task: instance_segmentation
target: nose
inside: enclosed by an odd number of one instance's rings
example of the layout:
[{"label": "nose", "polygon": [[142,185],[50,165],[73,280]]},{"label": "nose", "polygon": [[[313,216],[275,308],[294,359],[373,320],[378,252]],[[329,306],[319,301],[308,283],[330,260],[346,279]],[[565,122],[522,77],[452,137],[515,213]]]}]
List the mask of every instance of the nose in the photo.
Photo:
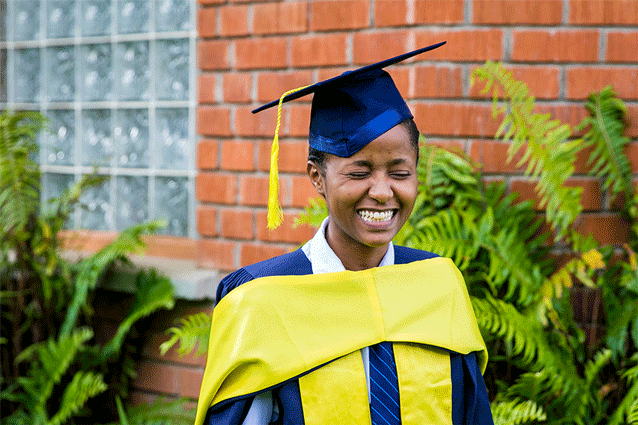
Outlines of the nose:
[{"label": "nose", "polygon": [[371,185],[368,191],[368,195],[375,200],[380,203],[384,203],[393,197],[393,192],[389,178],[385,176],[378,175],[373,178],[371,182]]}]

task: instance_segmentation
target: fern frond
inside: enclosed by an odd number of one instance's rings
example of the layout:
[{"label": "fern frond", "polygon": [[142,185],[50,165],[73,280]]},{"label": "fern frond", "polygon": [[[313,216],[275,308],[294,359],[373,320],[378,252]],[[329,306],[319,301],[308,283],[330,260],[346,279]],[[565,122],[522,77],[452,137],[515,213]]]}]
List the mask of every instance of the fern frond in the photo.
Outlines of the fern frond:
[{"label": "fern frond", "polygon": [[23,361],[34,355],[36,363],[29,368],[29,376],[17,379],[20,384],[30,396],[29,406],[35,411],[43,410],[46,402],[51,395],[55,385],[60,383],[62,377],[67,371],[71,363],[87,341],[93,337],[93,331],[88,328],[80,328],[75,330],[71,334],[56,341],[52,339],[35,345],[29,348],[24,355],[20,356],[16,361]]},{"label": "fern frond", "polygon": [[[192,425],[195,419],[195,408],[186,406],[192,401],[184,398],[170,401],[162,398],[159,398],[151,403],[144,403],[131,407],[127,411],[122,407],[122,411],[119,418],[125,417],[127,425]],[[115,423],[110,425],[125,425],[123,420],[119,424]]]},{"label": "fern frond", "polygon": [[60,425],[64,423],[84,406],[88,399],[106,391],[107,386],[103,379],[102,375],[94,373],[90,371],[80,371],[73,376],[72,380],[65,388],[59,410],[57,412],[48,423],[48,425]]},{"label": "fern frond", "polygon": [[126,254],[139,252],[144,248],[143,235],[153,233],[162,227],[162,223],[158,221],[152,222],[139,224],[131,227],[125,230],[111,243],[96,253],[89,257],[82,260],[78,263],[78,272],[75,284],[73,297],[69,306],[64,320],[60,329],[60,335],[64,336],[69,334],[71,330],[75,325],[81,308],[85,303],[90,289],[95,288],[104,270],[116,259]]},{"label": "fern frond", "polygon": [[295,228],[301,225],[306,224],[316,228],[320,226],[322,222],[328,215],[327,208],[323,197],[309,198],[309,205],[304,208],[295,219],[292,227]]},{"label": "fern frond", "polygon": [[618,405],[616,409],[611,416],[608,421],[608,425],[620,425],[625,424],[625,418],[635,412],[635,408],[636,400],[638,400],[638,381],[635,381],[624,396],[622,400]]},{"label": "fern frond", "polygon": [[161,308],[172,309],[174,305],[173,291],[173,286],[168,278],[159,274],[156,270],[152,269],[148,271],[143,270],[139,272],[136,277],[135,284],[136,289],[134,302],[128,315],[120,324],[114,336],[106,345],[102,351],[101,355],[102,359],[107,359],[114,354],[119,352],[124,339],[129,332],[134,323],[140,319],[149,315]]},{"label": "fern frond", "polygon": [[543,327],[536,318],[524,315],[518,311],[513,305],[499,299],[495,299],[489,296],[484,299],[473,297],[471,299],[479,328],[485,339],[499,338],[507,343],[512,356],[520,359],[521,364],[535,371],[541,370],[550,371],[561,371],[561,375],[573,377],[575,385],[579,379],[577,372],[573,366],[561,354],[560,348],[553,345],[546,339]]},{"label": "fern frond", "polygon": [[492,413],[494,421],[494,425],[514,425],[532,423],[544,421],[548,418],[543,409],[533,401],[529,400],[521,401],[519,398],[509,401],[493,403],[491,406]]},{"label": "fern frond", "polygon": [[22,232],[39,206],[40,173],[39,169],[32,156],[37,150],[36,136],[45,128],[47,121],[44,116],[36,112],[11,112],[4,110],[0,116],[0,240],[10,236],[14,237]]},{"label": "fern frond", "polygon": [[[483,66],[475,69],[472,73],[472,85],[477,78],[485,84],[484,93],[492,90],[493,98],[493,116],[505,115],[496,136],[511,142],[508,152],[508,162],[523,148],[522,159],[517,163],[517,167],[526,166],[525,175],[538,179],[536,189],[539,196],[541,207],[545,207],[547,220],[555,231],[556,241],[567,235],[568,229],[582,210],[580,202],[582,187],[564,187],[564,182],[573,174],[576,155],[583,147],[578,141],[570,141],[571,127],[556,120],[550,120],[549,114],[534,113],[535,101],[525,84],[514,79],[511,72],[505,69],[502,64],[489,61]],[[507,102],[507,107],[499,105],[498,96],[502,96]]]},{"label": "fern frond", "polygon": [[612,87],[608,86],[598,93],[591,93],[585,106],[590,115],[583,120],[579,128],[590,128],[583,138],[586,145],[593,148],[587,164],[592,165],[589,174],[603,179],[603,189],[610,189],[612,195],[624,194],[629,202],[633,191],[631,181],[632,173],[630,164],[624,153],[624,148],[629,142],[629,138],[623,135],[627,127],[625,120],[626,108],[622,100],[618,98]]},{"label": "fern frond", "polygon": [[611,361],[612,355],[612,351],[608,349],[602,349],[594,355],[593,359],[588,362],[585,366],[585,380],[588,386],[590,386],[603,368]]},{"label": "fern frond", "polygon": [[193,352],[197,347],[197,356],[203,355],[207,351],[208,347],[212,319],[211,315],[201,312],[181,318],[179,327],[171,327],[166,332],[171,335],[171,338],[160,346],[160,350],[163,356],[172,346],[179,342],[179,347],[178,352],[181,357]]},{"label": "fern frond", "polygon": [[638,398],[636,398],[632,404],[630,408],[629,412],[627,416],[627,421],[629,425],[638,425]]}]

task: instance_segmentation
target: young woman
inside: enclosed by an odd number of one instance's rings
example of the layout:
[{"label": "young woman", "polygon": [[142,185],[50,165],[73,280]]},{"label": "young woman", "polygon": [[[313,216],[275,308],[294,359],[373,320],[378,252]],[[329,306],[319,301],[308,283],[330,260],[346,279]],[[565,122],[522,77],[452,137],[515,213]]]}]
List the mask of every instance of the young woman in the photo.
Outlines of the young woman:
[{"label": "young woman", "polygon": [[243,268],[227,276],[218,287],[207,367],[199,400],[197,424],[226,424],[488,424],[493,423],[481,371],[488,359],[461,275],[451,261],[426,252],[393,245],[392,240],[409,217],[417,195],[418,132],[408,108],[388,74],[380,68],[441,45],[439,44],[351,72],[291,94],[285,101],[314,92],[309,137],[308,176],[319,193],[325,199],[329,215],[310,242],[294,252]]}]

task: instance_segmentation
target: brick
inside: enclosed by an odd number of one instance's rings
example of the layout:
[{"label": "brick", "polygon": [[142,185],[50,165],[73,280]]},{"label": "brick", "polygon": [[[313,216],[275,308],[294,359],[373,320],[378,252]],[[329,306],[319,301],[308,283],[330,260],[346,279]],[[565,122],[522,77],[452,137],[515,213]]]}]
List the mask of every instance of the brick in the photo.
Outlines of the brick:
[{"label": "brick", "polygon": [[345,65],[347,62],[346,54],[347,46],[346,44],[347,36],[343,34],[328,34],[324,35],[319,35],[295,38],[291,39],[291,65],[305,67],[339,65]]},{"label": "brick", "polygon": [[[354,69],[351,67],[332,67],[330,68],[321,68],[317,70],[317,81],[323,81],[327,79],[335,77],[342,74],[347,71]],[[391,72],[392,67],[391,67],[386,70]]]},{"label": "brick", "polygon": [[499,121],[493,119],[491,113],[491,107],[486,105],[468,104],[446,104],[416,103],[412,109],[416,123],[421,132],[428,135],[468,136],[485,137],[494,135],[498,127]]},{"label": "brick", "polygon": [[638,173],[638,143],[634,142],[630,142],[632,143],[627,144],[625,148],[624,153],[631,165],[632,173]]},{"label": "brick", "polygon": [[408,24],[408,6],[406,0],[376,0],[374,3],[374,22],[376,27],[393,26],[402,26]]},{"label": "brick", "polygon": [[507,161],[507,153],[510,143],[506,143],[492,140],[475,140],[471,142],[469,153],[471,159],[482,165],[482,171],[487,174],[496,173],[513,173],[517,171],[516,164],[522,157],[522,148],[510,162]]},{"label": "brick", "polygon": [[592,30],[551,31],[531,30],[514,30],[512,36],[512,46],[511,61],[558,62],[598,62],[598,31]]},{"label": "brick", "polygon": [[198,21],[198,33],[201,38],[213,37],[217,35],[217,8],[199,8],[197,13]]},{"label": "brick", "polygon": [[227,2],[227,0],[197,0],[198,4],[203,5],[216,5],[223,4]]},{"label": "brick", "polygon": [[286,250],[282,248],[263,244],[248,244],[246,243],[241,245],[240,260],[240,267],[252,264],[285,254]]},{"label": "brick", "polygon": [[[529,66],[508,66],[507,69],[512,72],[514,78],[525,83],[529,89],[531,95],[538,99],[554,99],[558,98],[560,94],[561,74],[560,68],[556,66],[541,66],[537,65]],[[491,93],[480,94],[485,85],[477,80],[475,84],[470,89],[470,97],[488,98],[491,99]]]},{"label": "brick", "polygon": [[217,228],[217,209],[213,207],[207,206],[199,206],[197,210],[197,226],[198,232],[201,236],[214,237],[218,235]]},{"label": "brick", "polygon": [[444,24],[459,23],[464,20],[464,0],[446,0],[444,3],[437,0],[414,0],[414,23],[421,24]]},{"label": "brick", "polygon": [[215,239],[199,239],[199,267],[215,269],[220,269],[226,271],[231,271],[236,269],[237,265],[235,262],[235,250],[236,244],[235,242],[223,241]]},{"label": "brick", "polygon": [[[269,186],[269,175],[257,176],[252,175],[250,176],[241,176],[239,183],[239,193],[240,205],[253,206],[266,206],[268,202]],[[283,205],[286,206],[284,202],[287,196],[287,179],[280,177],[279,198]]]},{"label": "brick", "polygon": [[634,105],[627,105],[627,112],[626,116],[629,122],[629,128],[625,131],[625,135],[635,138],[638,137],[638,105],[632,104]]},{"label": "brick", "polygon": [[510,25],[517,24],[540,25],[554,25],[562,23],[562,0],[474,0],[472,4],[473,19],[473,23],[478,24],[497,24]]},{"label": "brick", "polygon": [[388,31],[379,33],[355,33],[353,37],[353,62],[358,65],[374,63],[384,59],[402,54],[409,50],[408,43],[408,31]]},{"label": "brick", "polygon": [[404,99],[410,99],[414,97],[412,92],[414,91],[410,80],[411,71],[410,67],[392,67],[386,70],[392,78],[397,88],[401,94]]},{"label": "brick", "polygon": [[417,60],[426,60],[430,61],[439,60],[447,60],[460,62],[475,61],[482,62],[488,60],[498,60],[503,59],[503,32],[499,29],[487,29],[483,30],[435,31],[432,30],[415,32],[415,47],[418,48],[427,46],[442,41],[448,41],[446,45],[424,54],[423,57],[417,57]]},{"label": "brick", "polygon": [[201,73],[198,76],[198,100],[200,104],[206,104],[217,103],[216,89],[217,89],[216,77],[213,74]]},{"label": "brick", "polygon": [[245,103],[251,101],[252,83],[252,76],[248,73],[226,73],[223,77],[223,98],[225,102],[238,103]]},{"label": "brick", "polygon": [[431,146],[435,146],[460,155],[465,155],[465,145],[464,141],[460,140],[446,139],[426,139],[425,144]]},{"label": "brick", "polygon": [[610,62],[619,62],[638,63],[638,31],[633,31],[631,32],[610,32],[607,37],[607,49],[606,60]]},{"label": "brick", "polygon": [[229,174],[211,173],[199,173],[196,178],[196,196],[199,201],[203,202],[207,202],[227,204],[235,204],[237,191],[237,178],[234,176]]},{"label": "brick", "polygon": [[[581,199],[581,205],[585,211],[594,211],[599,210],[602,206],[602,194],[600,184],[596,179],[573,178],[565,182],[565,187],[574,187],[579,186],[583,188]],[[516,179],[511,182],[511,192],[516,192],[520,194],[519,201],[532,200],[535,202],[535,208],[541,210],[540,205],[540,199],[536,191],[537,182],[529,180]]]},{"label": "brick", "polygon": [[182,368],[178,374],[178,378],[179,394],[184,397],[190,397],[196,399],[198,398],[200,393],[201,385],[203,379],[204,371],[195,369],[186,368]]},{"label": "brick", "polygon": [[291,176],[291,206],[299,208],[303,208],[309,205],[309,199],[316,198],[320,196],[311,182],[308,176]]},{"label": "brick", "polygon": [[271,3],[254,5],[253,32],[257,34],[303,33],[307,31],[308,27],[308,4],[305,2],[287,2],[283,3]]},{"label": "brick", "polygon": [[309,132],[310,117],[311,109],[311,105],[292,105],[287,108],[289,118],[288,121],[288,130],[287,134],[294,137],[302,137],[307,139]]},{"label": "brick", "polygon": [[358,29],[367,27],[369,23],[369,0],[341,0],[338,2],[331,0],[316,0],[311,3],[311,7],[310,30],[315,31]]},{"label": "brick", "polygon": [[571,24],[582,25],[638,25],[638,3],[634,0],[598,0],[594,1],[588,0],[570,0],[569,7],[570,12],[569,21]]},{"label": "brick", "polygon": [[620,98],[627,99],[638,99],[638,68],[602,68],[584,67],[568,69],[566,73],[566,97],[572,99],[586,99],[593,92],[597,92],[611,84]]},{"label": "brick", "polygon": [[198,169],[203,170],[210,170],[218,168],[218,156],[219,146],[217,141],[208,139],[206,139],[199,142],[197,146],[197,165]]},{"label": "brick", "polygon": [[415,68],[415,75],[414,92],[413,97],[420,98],[458,98],[463,96],[463,75],[461,67],[454,67],[437,65],[431,66],[421,66]]},{"label": "brick", "polygon": [[197,255],[197,251],[195,242],[192,238],[156,235],[145,237],[143,239],[147,247],[144,255],[159,257],[190,259],[188,260],[195,259]]},{"label": "brick", "polygon": [[246,39],[240,39],[235,42],[236,60],[236,68],[242,69],[283,68],[287,66],[287,41],[283,38],[250,38]]},{"label": "brick", "polygon": [[230,111],[228,108],[212,107],[200,106],[197,110],[197,131],[199,135],[227,136],[231,135],[230,124]]},{"label": "brick", "polygon": [[315,231],[312,227],[305,225],[301,225],[293,229],[294,220],[297,214],[288,213],[284,213],[284,222],[276,229],[271,230],[267,228],[267,211],[262,212],[257,212],[256,215],[257,239],[261,241],[280,242],[296,243],[299,244],[303,243],[310,239],[314,235]]},{"label": "brick", "polygon": [[298,71],[296,72],[270,73],[260,73],[257,79],[257,100],[264,103],[277,100],[286,92],[293,89],[306,86],[313,83],[312,71]]},{"label": "brick", "polygon": [[[305,174],[308,154],[308,142],[282,142],[280,139],[279,148],[279,172],[301,173]],[[260,142],[258,148],[258,170],[269,171],[270,167],[271,142]]]},{"label": "brick", "polygon": [[138,364],[137,377],[133,383],[134,387],[151,391],[162,392],[169,394],[175,394],[178,392],[177,381],[179,368],[175,366],[148,361],[143,360]]},{"label": "brick", "polygon": [[[251,113],[252,107],[237,107],[235,114],[235,133],[242,136],[261,136],[274,137],[277,121],[277,112],[276,108],[271,108],[255,114]],[[286,114],[282,113],[282,120],[283,122]],[[282,123],[282,127],[280,127],[280,133],[283,127],[285,123]]]},{"label": "brick", "polygon": [[254,146],[253,142],[247,141],[225,141],[221,143],[221,168],[225,170],[242,171],[252,171],[255,169],[254,160]]},{"label": "brick", "polygon": [[254,237],[253,224],[253,214],[251,210],[245,210],[232,209],[221,211],[221,233],[223,237],[237,239],[251,239]]},{"label": "brick", "polygon": [[249,33],[248,22],[248,6],[244,5],[237,6],[228,6],[220,8],[220,35],[224,37],[245,35]]},{"label": "brick", "polygon": [[229,42],[222,40],[200,40],[198,43],[198,67],[202,70],[220,70],[229,69],[230,65],[229,58]]},{"label": "brick", "polygon": [[628,223],[623,218],[616,214],[605,213],[595,214],[582,214],[578,219],[574,226],[575,230],[579,233],[585,236],[592,235],[600,244],[607,245],[620,245],[626,242],[629,229]]}]

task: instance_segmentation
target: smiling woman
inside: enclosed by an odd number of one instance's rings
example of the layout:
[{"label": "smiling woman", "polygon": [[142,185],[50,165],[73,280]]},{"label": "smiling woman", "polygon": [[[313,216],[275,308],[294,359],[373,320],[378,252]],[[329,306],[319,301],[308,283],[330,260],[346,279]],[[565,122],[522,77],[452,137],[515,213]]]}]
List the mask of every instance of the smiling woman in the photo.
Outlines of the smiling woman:
[{"label": "smiling woman", "polygon": [[[314,92],[310,122],[307,173],[316,190],[325,198],[329,215],[311,240],[294,252],[242,268],[223,279],[218,288],[206,368],[198,405],[197,424],[413,424],[492,424],[492,418],[482,373],[487,361],[485,345],[481,337],[462,277],[452,261],[428,252],[393,245],[392,240],[410,216],[417,194],[418,133],[411,113],[389,74],[381,68],[438,47],[439,43],[290,92],[255,112]],[[271,165],[271,184],[277,188],[276,161],[277,139],[275,135]],[[269,210],[276,225],[276,189],[270,199]]]}]

